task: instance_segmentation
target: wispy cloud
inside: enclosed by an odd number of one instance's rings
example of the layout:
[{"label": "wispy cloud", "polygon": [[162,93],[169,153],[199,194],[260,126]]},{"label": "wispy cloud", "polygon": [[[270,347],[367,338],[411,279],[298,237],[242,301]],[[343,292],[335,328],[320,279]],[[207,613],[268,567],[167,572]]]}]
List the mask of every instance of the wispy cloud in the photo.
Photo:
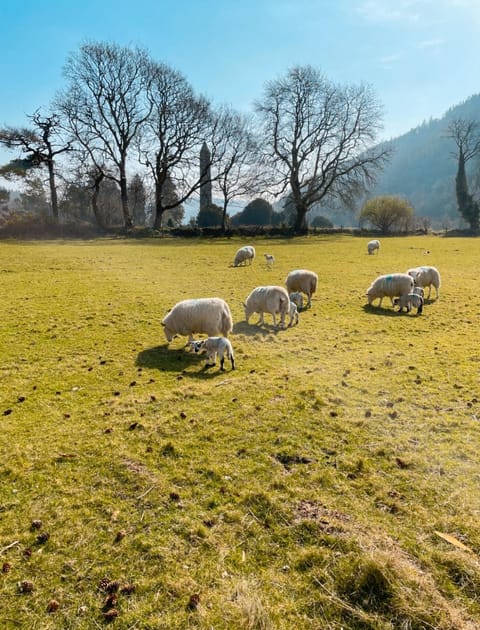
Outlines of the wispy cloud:
[{"label": "wispy cloud", "polygon": [[365,20],[373,22],[396,22],[400,21],[415,22],[419,20],[421,16],[421,10],[426,2],[423,0],[361,0],[356,10]]},{"label": "wispy cloud", "polygon": [[434,38],[436,39],[432,39],[421,41],[417,44],[417,48],[424,50],[431,49],[429,50],[435,49],[437,50],[443,46],[445,42],[443,39],[439,38]]},{"label": "wispy cloud", "polygon": [[382,68],[388,70],[392,69],[395,65],[395,64],[401,60],[401,55],[399,54],[390,54],[392,55],[387,55],[380,58],[379,62]]}]

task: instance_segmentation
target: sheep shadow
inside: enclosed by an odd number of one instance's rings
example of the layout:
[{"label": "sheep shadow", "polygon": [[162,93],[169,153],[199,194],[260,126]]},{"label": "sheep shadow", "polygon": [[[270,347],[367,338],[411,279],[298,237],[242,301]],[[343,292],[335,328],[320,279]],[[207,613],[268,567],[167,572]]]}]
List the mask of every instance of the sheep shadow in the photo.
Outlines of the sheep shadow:
[{"label": "sheep shadow", "polygon": [[[227,374],[230,370],[220,371],[218,362],[215,367],[207,367],[205,363],[206,358],[204,354],[199,354],[189,351],[188,346],[180,348],[171,348],[166,344],[146,349],[138,353],[135,364],[138,367],[150,369],[154,369],[165,372],[177,372],[181,373],[183,377],[196,378],[207,380],[218,376]],[[187,368],[201,365],[201,369],[196,372],[187,371]]]},{"label": "sheep shadow", "polygon": [[375,306],[367,304],[362,306],[364,312],[370,314],[378,316],[387,317],[396,317],[400,315],[409,315],[405,312],[400,312],[390,307],[389,308],[385,307]]},{"label": "sheep shadow", "polygon": [[233,329],[233,334],[242,334],[246,336],[253,336],[260,335],[266,337],[283,331],[288,330],[288,326],[284,328],[277,328],[272,325],[274,324],[268,324],[264,322],[263,325],[254,324],[250,324],[244,321],[234,324]]}]

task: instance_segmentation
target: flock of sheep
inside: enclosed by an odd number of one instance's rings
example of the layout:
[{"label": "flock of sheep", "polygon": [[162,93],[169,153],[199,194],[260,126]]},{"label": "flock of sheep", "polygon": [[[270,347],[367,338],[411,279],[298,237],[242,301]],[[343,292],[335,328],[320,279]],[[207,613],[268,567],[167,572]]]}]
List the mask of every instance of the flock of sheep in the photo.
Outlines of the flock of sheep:
[{"label": "flock of sheep", "polygon": [[[223,299],[216,297],[209,298],[188,299],[177,303],[163,319],[162,324],[168,343],[177,335],[188,336],[191,348],[195,353],[206,352],[207,356],[206,367],[214,367],[217,355],[220,361],[220,370],[224,370],[225,357],[230,360],[232,369],[236,369],[233,349],[228,337],[233,328],[233,321],[229,306]],[[251,316],[255,313],[259,314],[258,325],[264,325],[264,313],[272,315],[274,328],[278,328],[277,315],[280,315],[279,326],[285,328],[285,320],[288,314],[289,320],[288,327],[297,324],[299,320],[298,312],[303,309],[303,294],[307,297],[306,309],[311,307],[311,297],[317,291],[318,277],[315,272],[303,268],[289,272],[285,281],[285,287],[273,285],[259,286],[253,289],[247,297],[244,306],[245,319],[248,325]],[[418,314],[422,313],[424,302],[424,290],[429,287],[428,299],[433,285],[439,298],[440,275],[436,267],[424,266],[410,269],[405,273],[394,273],[377,277],[367,291],[368,304],[372,305],[373,301],[379,299],[379,308],[384,297],[390,297],[392,306],[398,306],[401,313],[405,307],[408,314],[414,306]],[[254,246],[244,246],[237,251],[233,263],[234,267],[252,264],[256,254]],[[367,244],[368,254],[379,253],[380,243],[376,238]],[[276,262],[272,254],[264,254],[267,266],[271,267]],[[209,338],[198,341],[193,339],[193,334],[206,334]]]},{"label": "flock of sheep", "polygon": [[[382,275],[376,278],[367,291],[368,304],[371,305],[375,299],[379,299],[379,308],[384,297],[390,297],[392,306],[399,306],[399,313],[405,308],[408,313],[415,307],[418,315],[422,313],[424,304],[424,291],[428,287],[429,291],[426,299],[430,299],[432,286],[436,289],[436,298],[439,298],[439,290],[441,282],[438,270],[432,266],[422,266],[409,269],[406,273],[397,273]],[[380,248],[380,242],[376,239],[367,243],[367,252],[371,255]]]},{"label": "flock of sheep", "polygon": [[[235,369],[234,352],[228,337],[233,328],[233,321],[229,306],[223,299],[216,297],[210,298],[188,299],[177,303],[163,319],[162,324],[168,343],[177,335],[188,336],[190,345],[194,352],[207,352],[206,368],[214,366],[217,354],[220,360],[220,369],[224,370],[225,355],[231,362],[232,369]],[[303,293],[307,296],[307,308],[311,306],[312,295],[317,290],[318,278],[317,274],[310,270],[300,269],[289,273],[285,282],[286,287],[273,285],[259,286],[253,289],[247,297],[244,306],[245,317],[247,324],[254,313],[259,314],[258,325],[264,325],[264,313],[272,315],[274,328],[278,328],[277,317],[280,316],[279,324],[283,329],[287,315],[289,319],[288,327],[297,324],[299,320],[298,311],[303,309]],[[246,246],[238,249],[232,266],[251,264],[256,254],[254,246]],[[271,254],[265,254],[266,265],[270,267],[276,262]],[[207,334],[208,340],[194,341],[193,334]]]}]

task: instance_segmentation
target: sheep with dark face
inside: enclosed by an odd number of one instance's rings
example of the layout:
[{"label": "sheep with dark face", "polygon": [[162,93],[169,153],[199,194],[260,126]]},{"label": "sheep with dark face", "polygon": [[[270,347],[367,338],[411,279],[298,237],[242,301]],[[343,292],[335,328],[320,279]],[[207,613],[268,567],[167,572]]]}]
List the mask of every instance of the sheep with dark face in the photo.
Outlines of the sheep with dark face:
[{"label": "sheep with dark face", "polygon": [[380,276],[375,279],[367,291],[368,304],[371,305],[375,299],[379,298],[379,308],[381,305],[384,297],[390,297],[392,305],[394,307],[394,298],[409,294],[413,291],[414,285],[413,279],[410,275],[403,273],[394,273]]},{"label": "sheep with dark face", "polygon": [[212,336],[220,334],[227,337],[233,327],[233,322],[229,306],[223,299],[216,297],[210,298],[188,299],[177,303],[165,317],[162,322],[162,324],[167,341],[170,342],[176,335],[184,335],[188,336],[190,341],[193,341],[193,335],[196,333]]},{"label": "sheep with dark face", "polygon": [[224,354],[231,362],[231,369],[235,370],[235,362],[233,349],[229,340],[224,337],[208,337],[207,339],[198,341],[191,341],[190,344],[195,353],[207,352],[207,358],[206,367],[213,367],[216,362],[216,357],[218,353],[220,360],[220,367],[221,371],[224,371]]},{"label": "sheep with dark face", "polygon": [[296,306],[298,311],[301,311],[303,308],[303,294],[297,291],[295,292],[291,292],[289,295],[290,301],[293,302]]}]

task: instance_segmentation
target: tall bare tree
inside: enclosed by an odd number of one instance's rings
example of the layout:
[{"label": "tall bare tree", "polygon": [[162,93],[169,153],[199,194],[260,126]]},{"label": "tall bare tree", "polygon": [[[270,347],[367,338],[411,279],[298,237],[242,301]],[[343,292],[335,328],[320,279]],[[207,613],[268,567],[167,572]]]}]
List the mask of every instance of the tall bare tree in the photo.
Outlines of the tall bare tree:
[{"label": "tall bare tree", "polygon": [[469,121],[462,119],[455,119],[449,125],[447,134],[455,143],[457,147],[457,151],[456,155],[458,162],[456,180],[456,193],[458,209],[461,215],[469,225],[473,233],[478,234],[480,225],[480,206],[469,191],[466,168],[467,163],[472,159],[480,155],[480,125],[475,121]]},{"label": "tall bare tree", "polygon": [[214,179],[214,184],[222,198],[222,229],[225,231],[228,205],[234,199],[246,195],[251,195],[262,192],[267,188],[268,175],[264,164],[260,168],[260,158],[258,144],[254,131],[252,120],[230,108],[220,108],[219,113],[219,153],[219,158]]},{"label": "tall bare tree", "polygon": [[0,143],[10,149],[18,148],[25,157],[25,160],[15,160],[2,169],[2,174],[7,178],[9,174],[20,176],[25,174],[32,168],[46,167],[48,174],[51,207],[53,219],[58,220],[59,215],[56,176],[56,158],[71,149],[71,144],[62,140],[60,122],[58,114],[42,115],[38,109],[33,115],[27,116],[33,124],[33,128],[14,128],[8,127],[0,130]]},{"label": "tall bare tree", "polygon": [[[199,156],[202,143],[211,136],[213,121],[210,104],[206,98],[196,95],[188,82],[183,75],[166,64],[152,63],[149,70],[150,78],[147,92],[147,96],[151,113],[144,127],[142,135],[138,142],[139,160],[149,168],[155,183],[155,196],[154,229],[161,229],[164,213],[182,204],[197,191],[204,180],[199,171]],[[167,194],[167,188],[173,184],[176,191],[176,197]],[[210,159],[215,159],[215,152]]]},{"label": "tall bare tree", "polygon": [[150,61],[146,52],[138,48],[132,49],[109,43],[90,43],[82,46],[78,52],[71,55],[64,69],[65,76],[69,82],[67,89],[57,98],[57,106],[63,115],[67,128],[76,142],[86,150],[97,171],[119,184],[124,224],[126,229],[131,229],[133,223],[128,201],[127,164],[132,143],[150,114],[152,103],[145,97],[148,85]]},{"label": "tall bare tree", "polygon": [[306,227],[306,215],[313,206],[329,195],[347,198],[374,181],[377,172],[389,157],[389,148],[385,145],[373,146],[381,127],[381,109],[370,88],[364,85],[354,86],[338,86],[329,81],[317,70],[310,66],[293,67],[285,76],[267,84],[263,98],[255,104],[262,128],[263,144],[266,149],[265,161],[270,160],[276,171],[275,181],[278,193],[282,193],[289,189],[296,209],[295,232],[302,232]]}]

